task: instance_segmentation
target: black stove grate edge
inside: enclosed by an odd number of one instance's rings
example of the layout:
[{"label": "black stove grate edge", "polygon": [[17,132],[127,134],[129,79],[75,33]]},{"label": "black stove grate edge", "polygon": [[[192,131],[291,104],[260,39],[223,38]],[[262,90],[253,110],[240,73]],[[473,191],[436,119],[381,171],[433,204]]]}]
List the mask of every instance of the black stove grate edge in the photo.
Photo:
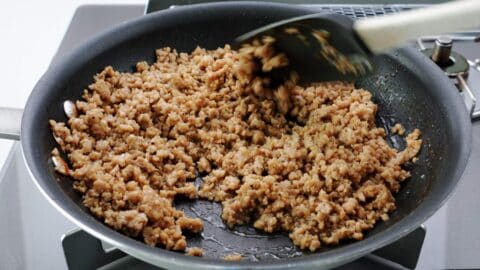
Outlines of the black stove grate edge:
[{"label": "black stove grate edge", "polygon": [[[129,269],[144,270],[158,270],[163,269],[142,261],[124,253],[117,249],[112,249],[106,251],[101,241],[82,230],[75,230],[65,234],[62,238],[62,244],[67,264],[69,270],[83,270],[88,269],[111,270]],[[418,261],[421,249],[426,233],[424,227],[419,227],[411,233],[397,241],[378,250],[360,259],[337,268],[337,270],[358,270],[377,269],[381,270],[408,269],[414,269]]]}]

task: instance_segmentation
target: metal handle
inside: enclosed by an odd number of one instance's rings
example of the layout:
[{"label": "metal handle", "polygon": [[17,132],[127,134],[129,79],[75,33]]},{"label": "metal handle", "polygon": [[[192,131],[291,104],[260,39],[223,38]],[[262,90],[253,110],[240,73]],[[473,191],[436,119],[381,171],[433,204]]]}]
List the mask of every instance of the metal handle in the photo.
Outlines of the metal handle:
[{"label": "metal handle", "polygon": [[21,121],[23,113],[23,109],[11,108],[0,108],[0,139],[20,140]]},{"label": "metal handle", "polygon": [[475,27],[480,25],[480,1],[476,0],[464,0],[460,1],[454,1],[444,4],[435,5],[427,8],[421,8],[403,12],[396,14],[355,21],[354,27],[355,31],[371,51],[375,53],[379,53],[391,48],[397,47],[407,41],[415,39],[421,36],[428,35],[442,34]]},{"label": "metal handle", "polygon": [[75,229],[62,236],[62,244],[67,265],[69,270],[99,269],[103,267],[128,255],[117,249],[106,252],[102,247],[101,241],[82,230]]}]

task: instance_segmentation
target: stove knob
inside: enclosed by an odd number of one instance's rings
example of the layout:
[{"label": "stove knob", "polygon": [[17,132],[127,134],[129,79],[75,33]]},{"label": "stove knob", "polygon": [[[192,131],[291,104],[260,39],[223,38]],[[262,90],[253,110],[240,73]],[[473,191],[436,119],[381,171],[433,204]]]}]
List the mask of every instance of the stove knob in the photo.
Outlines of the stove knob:
[{"label": "stove knob", "polygon": [[453,63],[450,61],[450,57],[453,43],[451,38],[445,36],[441,36],[435,40],[434,49],[431,58],[436,64],[442,67],[448,66],[449,65]]}]

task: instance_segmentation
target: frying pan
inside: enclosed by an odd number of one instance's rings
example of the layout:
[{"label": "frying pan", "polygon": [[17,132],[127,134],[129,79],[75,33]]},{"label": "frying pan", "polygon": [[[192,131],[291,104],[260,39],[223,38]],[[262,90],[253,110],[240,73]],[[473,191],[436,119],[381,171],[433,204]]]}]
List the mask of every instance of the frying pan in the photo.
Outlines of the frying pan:
[{"label": "frying pan", "polygon": [[[400,192],[396,194],[397,208],[388,221],[379,223],[365,235],[365,239],[357,242],[346,241],[335,247],[325,247],[314,253],[302,252],[294,247],[286,234],[264,234],[248,227],[238,227],[233,230],[226,229],[219,216],[221,208],[218,204],[205,201],[176,201],[176,206],[186,211],[189,215],[201,217],[206,225],[202,235],[188,235],[189,245],[202,247],[206,252],[203,258],[190,257],[158,247],[151,247],[136,239],[130,238],[110,228],[92,216],[82,204],[82,196],[72,189],[71,179],[54,172],[49,153],[55,145],[47,120],[67,121],[63,108],[63,101],[80,99],[82,91],[91,81],[94,75],[108,65],[122,71],[132,71],[136,62],[144,60],[154,62],[154,49],[166,46],[173,47],[180,51],[192,51],[197,45],[212,49],[230,42],[236,37],[248,31],[278,20],[313,13],[309,8],[283,4],[244,2],[230,2],[194,5],[157,12],[122,24],[90,40],[53,65],[38,82],[30,96],[23,113],[20,138],[26,165],[38,188],[57,209],[81,228],[93,235],[140,259],[165,268],[212,269],[242,269],[329,268],[349,262],[390,243],[412,231],[435,212],[446,200],[460,179],[469,155],[471,136],[471,125],[469,116],[457,89],[434,63],[412,48],[402,48],[373,58],[376,69],[373,74],[356,82],[357,86],[370,90],[379,107],[377,124],[387,129],[397,122],[403,123],[408,132],[418,127],[422,132],[423,145],[418,162],[408,165],[413,177],[403,183]],[[0,123],[4,132],[10,132],[10,138],[14,138],[17,132],[14,124],[20,121],[18,114],[12,113],[6,119],[13,125],[8,131],[7,122]],[[222,260],[223,256],[233,252],[242,253],[246,259],[240,262],[227,262]],[[387,141],[393,146],[401,150],[405,145],[404,140],[396,135],[388,134]],[[3,117],[12,111],[2,109]]]}]

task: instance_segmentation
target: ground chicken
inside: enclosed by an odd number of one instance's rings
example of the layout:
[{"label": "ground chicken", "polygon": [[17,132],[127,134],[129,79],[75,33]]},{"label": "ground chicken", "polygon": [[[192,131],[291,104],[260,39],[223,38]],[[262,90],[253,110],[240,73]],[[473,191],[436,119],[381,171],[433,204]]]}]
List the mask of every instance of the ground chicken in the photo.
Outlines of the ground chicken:
[{"label": "ground chicken", "polygon": [[403,124],[398,123],[394,125],[391,130],[391,131],[394,135],[395,133],[401,136],[403,136],[405,133],[405,128],[401,125]]},{"label": "ground chicken", "polygon": [[235,253],[231,253],[233,254],[229,254],[225,256],[224,257],[223,259],[227,261],[241,261],[243,258],[241,254]]},{"label": "ground chicken", "polygon": [[186,251],[186,255],[192,256],[196,256],[199,257],[203,256],[203,249],[198,247],[190,247],[192,248],[187,248]]},{"label": "ground chicken", "polygon": [[[134,72],[120,72],[109,66],[94,77],[94,81],[83,94],[83,99],[74,102],[75,113],[70,113],[67,123],[50,121],[54,136],[70,165],[63,161],[58,150],[53,150],[56,171],[74,178],[73,187],[83,194],[83,202],[95,216],[113,228],[133,237],[141,237],[147,244],[173,250],[186,250],[185,230],[197,234],[204,228],[201,219],[186,216],[171,204],[178,195],[191,199],[200,198],[221,202],[223,206],[222,218],[231,227],[241,224],[252,224],[255,228],[271,233],[287,230],[294,244],[303,249],[314,251],[326,244],[336,244],[343,239],[362,239],[364,231],[372,228],[379,219],[386,220],[395,207],[394,193],[398,191],[400,183],[411,175],[401,166],[416,156],[421,146],[418,129],[407,136],[407,148],[399,153],[385,141],[385,130],[375,126],[376,105],[371,101],[371,94],[348,83],[336,82],[316,83],[304,86],[296,85],[296,75],[273,88],[268,79],[257,76],[259,70],[268,71],[275,67],[288,65],[285,55],[276,55],[271,46],[272,40],[267,39],[251,47],[245,47],[236,52],[228,46],[209,51],[199,47],[189,54],[165,48],[156,51],[157,61],[150,65],[145,62],[138,63]],[[193,184],[197,172],[203,176],[203,182],[198,190]],[[188,249],[189,255],[202,256],[201,249]],[[224,258],[228,260],[240,260],[239,254]]]}]

